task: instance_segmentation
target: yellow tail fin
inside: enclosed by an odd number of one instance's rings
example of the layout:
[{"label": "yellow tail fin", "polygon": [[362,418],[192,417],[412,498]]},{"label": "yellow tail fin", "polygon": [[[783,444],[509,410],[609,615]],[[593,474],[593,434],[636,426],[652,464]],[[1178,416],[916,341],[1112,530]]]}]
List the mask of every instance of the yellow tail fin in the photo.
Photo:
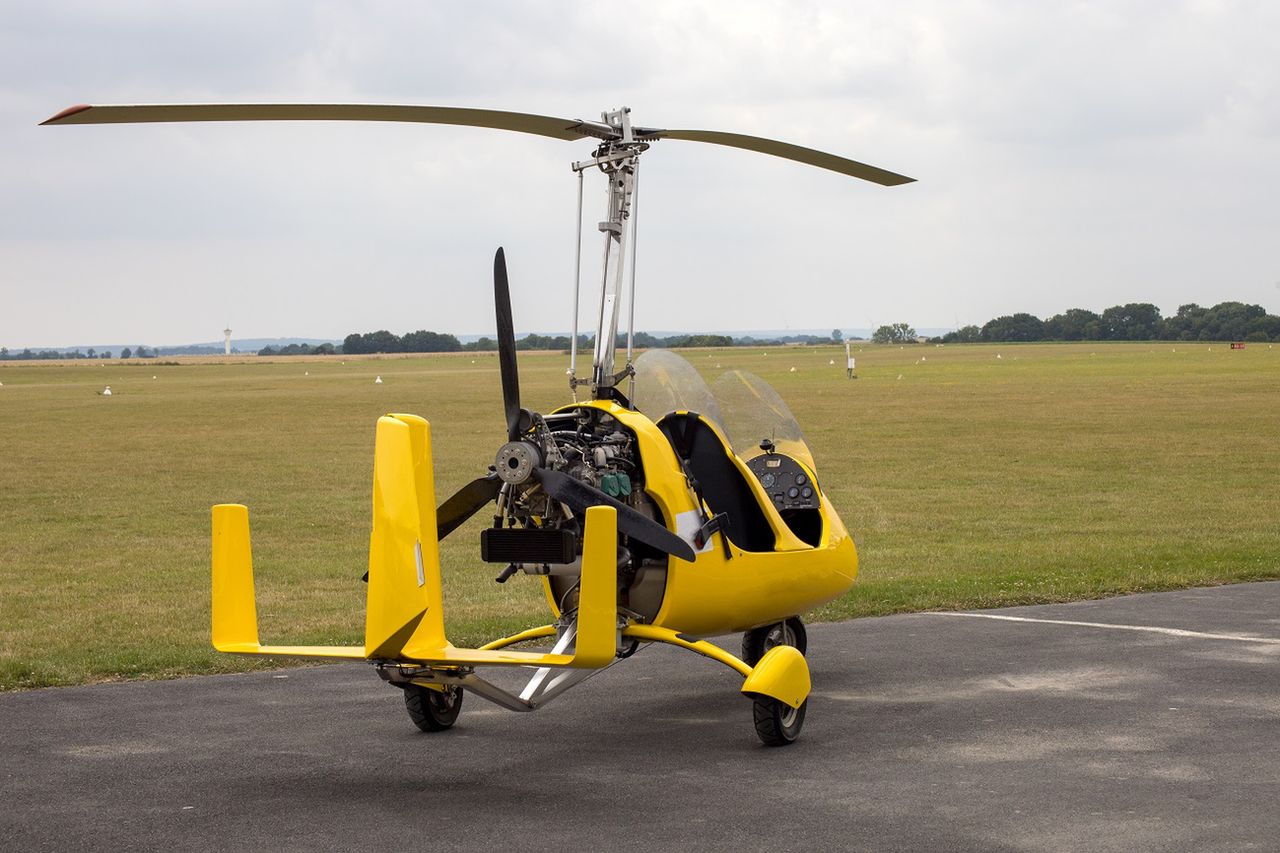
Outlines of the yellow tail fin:
[{"label": "yellow tail fin", "polygon": [[248,511],[245,506],[236,504],[219,504],[212,508],[212,643],[217,650],[225,652],[253,652],[259,645],[249,529]]},{"label": "yellow tail fin", "polygon": [[373,523],[369,554],[365,654],[369,658],[396,658],[412,637],[417,647],[443,649],[446,645],[442,608],[442,588],[436,531],[436,517],[431,456],[430,426],[424,418],[405,414],[391,414],[378,419],[376,435],[373,498]]}]

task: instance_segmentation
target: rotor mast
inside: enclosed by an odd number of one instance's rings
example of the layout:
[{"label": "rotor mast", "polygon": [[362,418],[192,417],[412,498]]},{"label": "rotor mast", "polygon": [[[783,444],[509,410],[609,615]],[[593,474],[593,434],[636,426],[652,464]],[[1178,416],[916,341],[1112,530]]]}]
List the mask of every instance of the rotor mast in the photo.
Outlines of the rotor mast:
[{"label": "rotor mast", "polygon": [[[591,167],[599,168],[607,178],[605,219],[597,225],[604,238],[602,256],[600,298],[591,377],[589,381],[594,399],[609,397],[619,381],[633,374],[628,347],[628,365],[621,371],[614,373],[616,340],[625,280],[626,254],[629,241],[634,239],[633,201],[637,190],[639,155],[649,147],[648,143],[635,139],[630,122],[630,108],[624,107],[618,110],[601,114],[603,122],[618,135],[603,142],[592,158],[572,164],[573,170],[580,173]],[[570,373],[570,385],[586,384]],[[634,305],[634,268],[630,297]],[[577,330],[573,330],[575,350]]]}]

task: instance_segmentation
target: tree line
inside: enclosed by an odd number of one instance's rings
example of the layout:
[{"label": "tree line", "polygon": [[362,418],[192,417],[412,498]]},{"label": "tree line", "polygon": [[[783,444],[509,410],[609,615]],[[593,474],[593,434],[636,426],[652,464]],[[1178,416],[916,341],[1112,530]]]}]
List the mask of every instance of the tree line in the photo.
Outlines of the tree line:
[{"label": "tree line", "polygon": [[[6,347],[0,347],[0,360],[11,361],[42,360],[108,359],[113,358],[113,352],[109,350],[99,352],[92,347],[83,352],[78,349],[68,352],[49,349],[36,351],[26,348],[17,353],[12,352]],[[119,358],[154,358],[161,354],[157,348],[148,349],[144,346],[138,346],[136,350],[126,347],[121,350]]]},{"label": "tree line", "polygon": [[[421,330],[398,336],[385,329],[369,333],[355,333],[347,335],[338,351],[344,354],[461,352],[466,351],[497,351],[497,339],[483,336],[473,342],[461,343],[455,335]],[[749,342],[757,345],[762,342],[747,338],[736,340],[730,336],[713,334],[687,334],[659,337],[640,331],[633,336],[635,348],[673,347],[709,347],[743,345]],[[516,341],[516,350],[569,350],[572,339],[567,335],[550,336],[531,333]],[[293,345],[273,352],[261,351],[262,355],[283,355],[316,353],[318,348],[303,352],[304,345]],[[594,335],[578,335],[579,349],[594,348]],[[620,348],[626,348],[626,334],[618,334],[616,344]],[[296,346],[298,351],[288,351]]]},{"label": "tree line", "polygon": [[1148,303],[1131,303],[1108,308],[1100,314],[1086,309],[1074,308],[1043,320],[1026,312],[994,318],[982,326],[970,325],[931,340],[944,343],[1064,341],[1132,341],[1155,340],[1184,341],[1242,341],[1257,342],[1280,341],[1280,316],[1268,314],[1262,306],[1233,302],[1223,302],[1207,309],[1194,303],[1180,306],[1175,315],[1163,318],[1158,307]]}]

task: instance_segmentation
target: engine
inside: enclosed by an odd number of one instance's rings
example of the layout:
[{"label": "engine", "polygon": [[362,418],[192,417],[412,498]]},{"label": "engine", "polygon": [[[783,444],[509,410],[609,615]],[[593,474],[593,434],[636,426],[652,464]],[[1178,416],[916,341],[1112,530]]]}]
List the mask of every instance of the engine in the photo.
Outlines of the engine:
[{"label": "engine", "polygon": [[[579,571],[578,564],[582,551],[583,517],[544,489],[539,474],[548,470],[565,475],[663,524],[655,504],[644,490],[644,475],[634,434],[607,413],[595,407],[580,407],[543,416],[534,415],[532,429],[520,439],[501,446],[495,460],[495,471],[504,484],[498,496],[494,527],[482,532],[482,555],[485,561],[510,564],[498,580],[505,580],[517,571],[540,575],[553,575],[553,589],[569,591]],[[618,555],[620,605],[627,606],[629,591],[643,579],[646,568],[663,570],[659,586],[665,586],[666,554],[620,533]]]}]

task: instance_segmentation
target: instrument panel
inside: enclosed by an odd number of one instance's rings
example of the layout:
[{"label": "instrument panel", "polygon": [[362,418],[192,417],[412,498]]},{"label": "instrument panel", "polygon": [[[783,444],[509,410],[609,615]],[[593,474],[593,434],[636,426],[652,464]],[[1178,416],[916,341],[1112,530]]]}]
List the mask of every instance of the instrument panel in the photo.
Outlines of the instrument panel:
[{"label": "instrument panel", "polygon": [[816,485],[798,462],[790,457],[775,452],[752,458],[745,464],[757,479],[779,511],[795,509],[818,509],[820,504]]}]

